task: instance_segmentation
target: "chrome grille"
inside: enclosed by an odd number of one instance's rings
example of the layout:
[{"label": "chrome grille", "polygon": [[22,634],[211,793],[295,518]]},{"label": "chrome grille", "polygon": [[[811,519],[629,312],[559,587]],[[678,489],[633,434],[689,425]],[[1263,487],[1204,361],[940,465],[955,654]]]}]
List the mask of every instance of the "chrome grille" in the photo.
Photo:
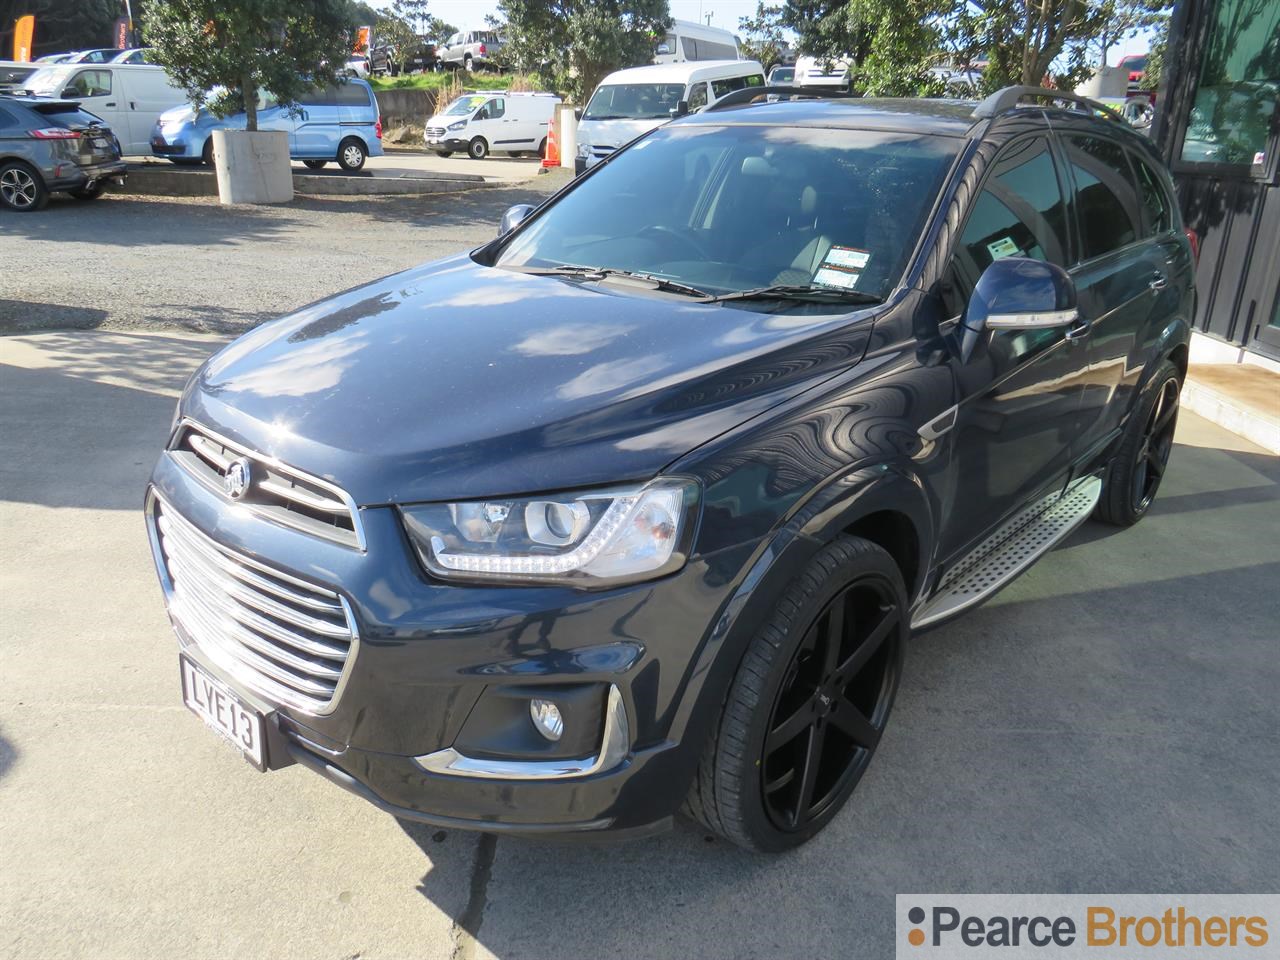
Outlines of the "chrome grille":
[{"label": "chrome grille", "polygon": [[226,495],[225,483],[230,465],[241,460],[249,467],[249,484],[237,498],[238,502],[273,521],[344,545],[363,549],[363,539],[357,510],[349,497],[336,486],[296,470],[239,445],[191,421],[183,421],[170,447],[169,454],[191,474],[219,493]]},{"label": "chrome grille", "polygon": [[430,137],[444,137],[446,133],[446,129],[443,127],[426,127],[426,135]]},{"label": "chrome grille", "polygon": [[153,514],[158,545],[169,584],[169,612],[201,650],[232,677],[275,702],[313,713],[323,712],[336,697],[348,660],[359,639],[347,604],[335,593],[300,580],[220,545],[157,498]]}]

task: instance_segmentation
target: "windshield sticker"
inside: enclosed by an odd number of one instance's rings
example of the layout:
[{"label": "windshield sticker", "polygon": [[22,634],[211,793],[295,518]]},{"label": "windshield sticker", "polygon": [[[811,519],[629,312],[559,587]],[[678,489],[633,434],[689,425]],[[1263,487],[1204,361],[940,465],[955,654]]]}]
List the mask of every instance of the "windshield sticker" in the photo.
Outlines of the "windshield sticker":
[{"label": "windshield sticker", "polygon": [[827,253],[823,263],[824,266],[840,267],[860,271],[866,267],[871,256],[868,251],[857,248],[833,245]]},{"label": "windshield sticker", "polygon": [[993,260],[1015,255],[1019,253],[1019,249],[1016,243],[1010,237],[1002,237],[986,245]]},{"label": "windshield sticker", "polygon": [[824,265],[819,267],[814,277],[814,283],[830,287],[842,289],[853,289],[861,276],[860,272],[838,267]]}]

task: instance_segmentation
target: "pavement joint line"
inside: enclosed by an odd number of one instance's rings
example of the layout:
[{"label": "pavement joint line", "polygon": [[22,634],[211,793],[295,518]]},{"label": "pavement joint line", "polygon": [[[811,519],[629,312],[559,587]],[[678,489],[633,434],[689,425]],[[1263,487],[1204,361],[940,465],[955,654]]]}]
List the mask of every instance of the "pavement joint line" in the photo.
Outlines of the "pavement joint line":
[{"label": "pavement joint line", "polygon": [[493,834],[482,834],[476,847],[468,901],[459,918],[452,923],[452,932],[455,945],[451,956],[452,960],[474,960],[478,943],[478,935],[483,922],[487,899],[487,891],[496,854],[497,837]]}]

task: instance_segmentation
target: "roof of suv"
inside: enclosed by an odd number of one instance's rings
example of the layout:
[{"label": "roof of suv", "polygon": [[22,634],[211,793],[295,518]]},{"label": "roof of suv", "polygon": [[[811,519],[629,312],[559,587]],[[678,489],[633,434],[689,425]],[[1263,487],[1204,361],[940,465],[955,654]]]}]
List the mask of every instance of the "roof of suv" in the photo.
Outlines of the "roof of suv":
[{"label": "roof of suv", "polygon": [[684,122],[729,123],[745,123],[767,125],[896,130],[963,137],[975,123],[973,112],[977,104],[973,101],[895,98],[814,98],[750,104],[691,115]]}]

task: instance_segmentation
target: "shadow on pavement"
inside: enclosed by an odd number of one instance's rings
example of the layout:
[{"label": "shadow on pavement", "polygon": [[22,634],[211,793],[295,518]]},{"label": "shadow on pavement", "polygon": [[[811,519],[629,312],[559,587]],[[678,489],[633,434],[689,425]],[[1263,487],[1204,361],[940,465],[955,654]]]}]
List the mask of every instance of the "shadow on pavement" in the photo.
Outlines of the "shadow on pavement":
[{"label": "shadow on pavement", "polygon": [[96,329],[108,320],[110,314],[104,309],[82,307],[0,298],[0,334],[19,332],[30,329]]}]

